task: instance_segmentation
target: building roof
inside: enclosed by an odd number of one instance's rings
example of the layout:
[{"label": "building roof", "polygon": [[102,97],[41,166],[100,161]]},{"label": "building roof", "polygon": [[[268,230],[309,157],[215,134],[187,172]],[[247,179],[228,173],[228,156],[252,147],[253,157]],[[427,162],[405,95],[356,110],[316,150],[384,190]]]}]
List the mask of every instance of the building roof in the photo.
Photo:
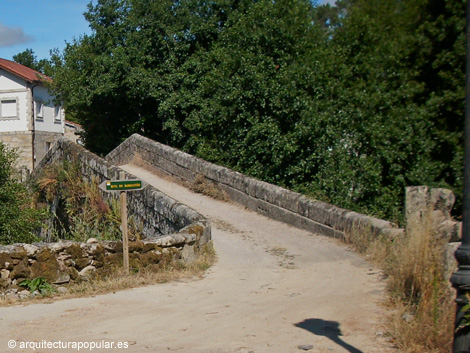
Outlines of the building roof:
[{"label": "building roof", "polygon": [[67,125],[74,126],[74,127],[79,129],[83,129],[83,126],[80,124],[66,120],[65,119],[65,124]]},{"label": "building roof", "polygon": [[31,83],[36,82],[52,82],[51,78],[45,75],[44,75],[37,71],[15,62],[0,58],[0,68],[13,74]]}]

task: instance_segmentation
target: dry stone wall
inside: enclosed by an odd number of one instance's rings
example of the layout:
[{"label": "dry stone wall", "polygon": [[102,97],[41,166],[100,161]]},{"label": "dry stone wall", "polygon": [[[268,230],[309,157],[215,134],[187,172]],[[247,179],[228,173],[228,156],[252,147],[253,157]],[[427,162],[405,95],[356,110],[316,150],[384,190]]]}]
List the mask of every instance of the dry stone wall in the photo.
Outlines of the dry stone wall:
[{"label": "dry stone wall", "polygon": [[404,231],[390,222],[371,217],[344,209],[322,202],[310,199],[300,194],[244,175],[229,169],[208,162],[178,150],[138,135],[134,134],[109,154],[106,159],[117,166],[134,161],[141,161],[165,173],[191,183],[200,175],[226,192],[231,200],[268,217],[272,218],[315,233],[338,238],[342,238],[355,227],[366,227],[375,233],[393,235]]},{"label": "dry stone wall", "polygon": [[[118,267],[122,266],[123,258],[123,251],[122,242],[114,241],[99,241],[91,239],[86,243],[64,241],[52,243],[17,244],[4,246],[0,246],[0,292],[11,287],[15,287],[24,280],[41,277],[53,284],[63,284],[96,276],[103,276]],[[131,268],[143,268],[157,269],[177,258],[190,262],[194,260],[202,239],[211,237],[205,224],[201,223],[192,225],[183,229],[179,233],[157,238],[150,238],[139,241],[129,241],[129,261]]]}]

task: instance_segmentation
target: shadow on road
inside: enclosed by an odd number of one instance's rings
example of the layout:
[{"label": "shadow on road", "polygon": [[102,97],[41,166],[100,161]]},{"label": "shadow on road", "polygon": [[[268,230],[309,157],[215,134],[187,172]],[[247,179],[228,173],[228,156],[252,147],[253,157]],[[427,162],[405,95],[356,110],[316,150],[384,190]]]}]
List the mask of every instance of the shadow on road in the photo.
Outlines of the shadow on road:
[{"label": "shadow on road", "polygon": [[340,324],[335,321],[327,321],[320,319],[307,319],[303,321],[295,324],[295,326],[306,330],[318,336],[323,336],[328,338],[332,341],[338,345],[342,347],[351,353],[364,353],[358,349],[343,341],[340,337],[342,334],[340,328]]}]

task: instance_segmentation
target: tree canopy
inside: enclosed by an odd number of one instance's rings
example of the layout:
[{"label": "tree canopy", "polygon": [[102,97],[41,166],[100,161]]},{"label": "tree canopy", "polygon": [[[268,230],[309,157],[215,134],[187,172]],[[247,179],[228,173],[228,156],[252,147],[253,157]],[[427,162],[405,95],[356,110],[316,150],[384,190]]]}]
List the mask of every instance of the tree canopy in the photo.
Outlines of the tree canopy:
[{"label": "tree canopy", "polygon": [[51,50],[50,54],[52,58],[50,59],[42,59],[38,60],[37,57],[32,49],[26,49],[26,50],[13,56],[13,60],[18,63],[37,71],[45,75],[52,77],[55,75],[53,73],[55,65],[54,59],[57,58],[57,60],[59,55],[57,50]]},{"label": "tree canopy", "polygon": [[130,134],[136,132],[261,179],[293,189],[340,206],[394,220],[400,220],[405,186],[423,184],[452,188],[460,200],[462,194],[465,7],[464,0],[340,0],[336,7],[320,6],[306,0],[178,0],[147,1],[141,0],[99,0],[84,14],[94,32],[69,43],[54,67],[55,90],[68,112],[79,118],[85,129],[87,146],[96,152],[105,154]]}]

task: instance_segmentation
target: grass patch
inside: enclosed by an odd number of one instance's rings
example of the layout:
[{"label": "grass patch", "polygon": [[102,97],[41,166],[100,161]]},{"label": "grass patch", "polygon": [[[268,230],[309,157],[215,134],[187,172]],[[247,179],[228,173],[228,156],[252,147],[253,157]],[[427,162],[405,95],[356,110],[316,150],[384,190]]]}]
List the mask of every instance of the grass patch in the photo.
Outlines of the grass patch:
[{"label": "grass patch", "polygon": [[208,180],[202,174],[198,174],[195,179],[193,183],[190,185],[190,189],[195,192],[211,197],[218,200],[227,201],[229,200],[227,193],[223,190],[216,184]]},{"label": "grass patch", "polygon": [[455,308],[453,300],[455,296],[449,285],[449,281],[446,275],[447,269],[445,265],[445,241],[436,237],[430,226],[432,222],[426,220],[419,222],[410,222],[404,234],[393,238],[374,235],[369,229],[355,230],[345,238],[346,242],[354,247],[359,253],[366,254],[369,259],[379,265],[384,271],[387,278],[387,293],[386,304],[392,313],[388,321],[388,331],[396,346],[402,351],[408,353],[442,353],[451,351],[452,345]]}]

